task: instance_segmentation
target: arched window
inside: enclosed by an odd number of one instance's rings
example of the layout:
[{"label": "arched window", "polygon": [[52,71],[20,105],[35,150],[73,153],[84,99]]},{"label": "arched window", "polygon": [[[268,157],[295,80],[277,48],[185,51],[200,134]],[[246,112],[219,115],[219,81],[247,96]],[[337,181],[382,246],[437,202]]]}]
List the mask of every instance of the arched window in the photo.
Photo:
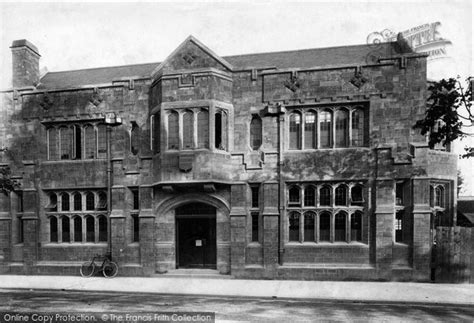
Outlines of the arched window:
[{"label": "arched window", "polygon": [[330,241],[330,234],[331,220],[331,216],[329,212],[322,212],[319,216],[319,241],[323,241],[326,242]]},{"label": "arched window", "polygon": [[346,213],[344,212],[340,212],[335,215],[335,230],[334,235],[335,233],[334,240],[337,241],[346,241]]},{"label": "arched window", "polygon": [[93,126],[91,125],[86,125],[84,128],[84,150],[85,156],[83,156],[87,159],[92,159],[96,157],[96,144],[95,131]]},{"label": "arched window", "polygon": [[364,146],[365,142],[364,118],[364,112],[362,109],[358,108],[352,111],[352,145],[353,146]]},{"label": "arched window", "polygon": [[300,205],[300,188],[297,186],[292,186],[289,190],[289,205]]},{"label": "arched window", "polygon": [[61,196],[61,211],[69,211],[70,209],[70,202],[69,198],[70,198],[68,193],[62,193]]},{"label": "arched window", "polygon": [[332,112],[328,110],[326,110],[321,112],[319,116],[320,134],[320,147],[323,148],[331,148],[332,146]]},{"label": "arched window", "polygon": [[171,111],[168,116],[168,149],[179,149],[179,116],[177,112],[175,111]]},{"label": "arched window", "polygon": [[65,216],[63,216],[61,220],[62,220],[62,242],[70,242],[70,221],[69,217]]},{"label": "arched window", "polygon": [[194,146],[194,129],[193,112],[191,111],[186,111],[183,115],[183,148],[186,149],[192,149]]},{"label": "arched window", "polygon": [[207,110],[202,109],[198,114],[198,148],[209,148],[209,114]]},{"label": "arched window", "polygon": [[47,210],[48,208],[48,211],[55,212],[58,210],[58,206],[57,205],[58,199],[56,194],[54,193],[50,193],[49,196],[49,203],[46,207]]},{"label": "arched window", "polygon": [[73,223],[74,225],[74,242],[82,242],[82,218],[79,216],[75,216],[74,219]]},{"label": "arched window", "polygon": [[161,143],[160,141],[161,136],[160,131],[161,133],[161,125],[160,112],[158,112],[158,113],[152,116],[153,124],[153,151],[156,153],[160,151],[160,147]]},{"label": "arched window", "polygon": [[348,111],[345,109],[340,109],[335,112],[336,125],[336,147],[348,147],[349,139],[349,118]]},{"label": "arched window", "polygon": [[292,113],[289,118],[289,148],[292,149],[301,149],[301,115],[298,113]]},{"label": "arched window", "polygon": [[58,222],[56,217],[55,216],[51,216],[49,219],[50,229],[50,242],[58,242]]},{"label": "arched window", "polygon": [[304,241],[314,241],[315,235],[315,221],[316,215],[314,212],[310,211],[304,213]]},{"label": "arched window", "polygon": [[304,148],[307,149],[313,149],[317,148],[317,135],[316,128],[317,130],[316,123],[316,113],[312,111],[305,113],[304,119],[305,123],[304,132]]},{"label": "arched window", "polygon": [[74,154],[73,158],[76,159],[81,159],[82,157],[82,128],[78,125],[74,125],[73,128],[73,146]]},{"label": "arched window", "polygon": [[331,187],[326,185],[320,189],[319,199],[320,205],[321,206],[330,206],[331,204]]},{"label": "arched window", "polygon": [[340,185],[336,188],[335,193],[335,205],[338,205],[343,206],[347,205],[347,187],[344,185]]},{"label": "arched window", "polygon": [[362,213],[358,211],[351,215],[351,241],[362,241]]},{"label": "arched window", "polygon": [[140,129],[137,123],[133,121],[132,124],[132,128],[130,134],[130,152],[135,155],[138,154],[140,145]]},{"label": "arched window", "polygon": [[106,210],[107,208],[107,197],[106,193],[101,191],[101,192],[98,193],[98,201],[96,207],[97,210]]},{"label": "arched window", "polygon": [[107,219],[104,215],[100,215],[98,219],[99,225],[99,242],[103,242],[107,241]]},{"label": "arched window", "polygon": [[262,122],[260,118],[256,115],[255,114],[252,118],[250,125],[250,144],[252,148],[252,150],[258,150],[262,144]]},{"label": "arched window", "polygon": [[91,192],[87,192],[86,195],[86,210],[90,211],[95,209],[95,197],[93,193]]},{"label": "arched window", "polygon": [[67,159],[72,159],[72,147],[73,133],[72,128],[68,127],[61,127],[60,130],[60,157],[62,160]]},{"label": "arched window", "polygon": [[59,159],[58,152],[58,132],[56,128],[49,128],[48,131],[48,159],[51,160],[57,160]]},{"label": "arched window", "polygon": [[97,127],[97,157],[100,158],[105,158],[107,153],[107,149],[106,134],[107,130],[105,124],[99,124]]},{"label": "arched window", "polygon": [[312,186],[307,186],[304,191],[304,206],[314,206],[316,205],[315,200],[315,188]]},{"label": "arched window", "polygon": [[362,205],[364,201],[363,200],[363,190],[361,185],[356,185],[351,188],[351,205]]},{"label": "arched window", "polygon": [[444,188],[441,186],[437,186],[435,189],[435,206],[438,207],[444,207]]},{"label": "arched window", "polygon": [[86,241],[89,242],[95,242],[95,221],[94,217],[90,216],[86,216]]},{"label": "arched window", "polygon": [[74,211],[78,211],[82,210],[82,196],[79,192],[75,192],[73,195],[73,207]]},{"label": "arched window", "polygon": [[299,241],[299,222],[300,214],[296,212],[291,212],[289,215],[289,241]]}]

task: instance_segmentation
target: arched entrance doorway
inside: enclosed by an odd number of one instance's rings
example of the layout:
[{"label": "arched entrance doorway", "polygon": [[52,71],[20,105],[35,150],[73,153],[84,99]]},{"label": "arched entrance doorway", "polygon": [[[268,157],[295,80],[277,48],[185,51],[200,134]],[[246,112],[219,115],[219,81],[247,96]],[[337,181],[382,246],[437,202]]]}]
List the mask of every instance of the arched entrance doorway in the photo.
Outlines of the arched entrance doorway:
[{"label": "arched entrance doorway", "polygon": [[212,206],[202,203],[189,203],[175,208],[176,224],[176,268],[199,268],[216,269],[216,208]]}]

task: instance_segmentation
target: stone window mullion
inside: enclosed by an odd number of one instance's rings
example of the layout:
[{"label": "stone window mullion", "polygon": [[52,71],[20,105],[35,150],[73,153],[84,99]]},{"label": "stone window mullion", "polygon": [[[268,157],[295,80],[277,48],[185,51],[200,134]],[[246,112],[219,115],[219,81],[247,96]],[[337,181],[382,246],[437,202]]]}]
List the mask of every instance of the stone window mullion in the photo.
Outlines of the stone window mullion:
[{"label": "stone window mullion", "polygon": [[199,148],[198,145],[198,111],[195,109],[192,110],[193,116],[193,147],[195,148]]},{"label": "stone window mullion", "polygon": [[184,146],[183,137],[183,111],[178,111],[178,149],[181,150],[182,150]]},{"label": "stone window mullion", "polygon": [[336,145],[336,111],[335,109],[331,109],[331,127],[332,125],[330,132],[331,130],[331,143],[330,147],[334,149]]},{"label": "stone window mullion", "polygon": [[351,109],[350,108],[349,112],[348,131],[348,137],[349,135],[348,142],[348,147],[352,147],[353,146],[352,141],[352,125],[353,111],[355,110]]},{"label": "stone window mullion", "polygon": [[334,209],[330,214],[330,242],[333,243],[334,243],[335,239],[335,214]]},{"label": "stone window mullion", "polygon": [[82,216],[79,217],[81,217],[82,231],[82,243],[87,242],[87,233],[86,218]]},{"label": "stone window mullion", "polygon": [[94,242],[97,243],[99,242],[99,228],[98,217],[95,215],[93,215],[94,223]]},{"label": "stone window mullion", "polygon": [[320,213],[318,212],[316,212],[316,215],[314,219],[314,228],[315,226],[314,235],[314,241],[317,243],[319,243],[319,227],[320,229],[319,221],[319,217]]},{"label": "stone window mullion", "polygon": [[304,216],[305,216],[303,212],[300,212],[299,221],[299,241],[300,243],[304,242]]},{"label": "stone window mullion", "polygon": [[58,239],[58,243],[62,243],[63,242],[62,231],[62,223],[64,215],[62,215],[57,217],[58,221],[57,220],[58,231],[57,229]]}]

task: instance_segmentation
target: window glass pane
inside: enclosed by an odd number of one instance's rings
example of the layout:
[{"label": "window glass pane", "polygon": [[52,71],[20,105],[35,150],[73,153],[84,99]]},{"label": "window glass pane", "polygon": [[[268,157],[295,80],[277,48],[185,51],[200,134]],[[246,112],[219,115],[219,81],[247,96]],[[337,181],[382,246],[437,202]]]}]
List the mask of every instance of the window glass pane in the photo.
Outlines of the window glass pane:
[{"label": "window glass pane", "polygon": [[61,196],[61,210],[64,211],[68,211],[70,210],[70,206],[69,195],[70,194],[64,193]]},{"label": "window glass pane", "polygon": [[106,125],[102,124],[99,124],[97,128],[97,157],[100,158],[105,158],[107,153],[106,134]]},{"label": "window glass pane", "polygon": [[82,210],[82,197],[80,193],[75,193],[74,196],[74,209],[75,211]]},{"label": "window glass pane", "polygon": [[341,185],[337,187],[335,191],[335,205],[347,205],[347,189],[345,185]]},{"label": "window glass pane", "polygon": [[319,116],[320,118],[320,144],[321,148],[328,148],[332,147],[332,113],[329,111],[322,111]]},{"label": "window glass pane", "polygon": [[362,214],[359,212],[357,212],[351,215],[351,241],[362,241]]},{"label": "window glass pane", "polygon": [[362,205],[363,203],[363,199],[362,186],[358,185],[355,186],[351,188],[351,204],[354,205]]},{"label": "window glass pane", "polygon": [[153,116],[153,148],[154,152],[159,152],[160,150],[160,141],[161,135],[160,137],[161,126],[160,113],[158,113]]},{"label": "window glass pane", "polygon": [[395,241],[398,242],[403,242],[403,217],[404,211],[398,211],[397,213],[396,211],[395,224]]},{"label": "window glass pane", "polygon": [[228,133],[228,121],[227,114],[224,112],[222,112],[222,130],[221,128],[222,135],[221,133],[222,139],[221,139],[222,141],[220,147],[220,149],[225,150],[227,150],[228,146],[227,131]]},{"label": "window glass pane", "polygon": [[341,109],[336,111],[336,147],[346,147],[348,146],[349,138],[349,133],[348,135],[349,126],[348,128],[349,122],[348,111],[344,109]]},{"label": "window glass pane", "polygon": [[86,210],[94,210],[95,208],[95,197],[93,193],[91,192],[87,192],[86,195]]},{"label": "window glass pane", "polygon": [[51,127],[48,131],[48,137],[49,143],[48,141],[49,155],[49,160],[58,160],[58,133],[56,129]]},{"label": "window glass pane", "polygon": [[62,219],[62,242],[70,242],[70,222],[69,217],[65,216],[63,216]]},{"label": "window glass pane", "polygon": [[327,186],[325,186],[320,189],[320,197],[319,195],[320,201],[320,205],[323,206],[330,206],[331,204],[331,188]]},{"label": "window glass pane", "polygon": [[363,146],[365,141],[364,122],[364,111],[361,109],[357,109],[352,112],[352,146]]},{"label": "window glass pane", "polygon": [[131,190],[132,194],[133,204],[133,209],[137,210],[138,209],[140,208],[139,191],[139,189],[137,188],[132,188]]},{"label": "window glass pane", "polygon": [[209,116],[208,111],[205,110],[201,110],[198,115],[198,148],[209,148]]},{"label": "window glass pane", "polygon": [[289,241],[299,241],[299,213],[295,212],[291,212],[289,216]]},{"label": "window glass pane", "polygon": [[305,114],[305,123],[304,144],[304,148],[307,149],[317,148],[316,126],[316,114],[313,112],[309,112]]},{"label": "window glass pane", "polygon": [[258,208],[259,206],[259,186],[251,186],[251,195],[252,193],[251,200],[251,204],[252,208]]},{"label": "window glass pane", "polygon": [[194,146],[193,142],[194,140],[194,129],[193,112],[189,111],[188,111],[183,114],[183,148],[186,149],[192,149]]},{"label": "window glass pane", "polygon": [[295,186],[293,187],[291,187],[289,191],[289,203],[292,204],[299,204],[300,202],[300,191],[299,187]]},{"label": "window glass pane", "polygon": [[300,149],[301,147],[301,117],[298,113],[294,113],[290,115],[289,127],[290,133],[289,135],[290,137],[289,149]]},{"label": "window glass pane", "polygon": [[89,242],[94,242],[95,240],[95,221],[93,217],[91,216],[87,216],[86,219],[86,241]]},{"label": "window glass pane", "polygon": [[71,128],[67,127],[61,127],[60,130],[60,139],[61,149],[60,156],[61,154],[61,159],[72,159],[72,144],[73,132]]},{"label": "window glass pane", "polygon": [[74,158],[77,159],[81,159],[82,157],[82,130],[80,126],[76,125],[75,125],[73,129],[74,131],[74,140],[73,138],[74,144]]},{"label": "window glass pane", "polygon": [[315,188],[312,186],[308,186],[305,188],[304,195],[304,205],[307,206],[315,206]]},{"label": "window glass pane", "polygon": [[131,132],[130,145],[130,149],[131,153],[135,155],[139,152],[140,140],[140,129],[138,125],[134,122],[133,123]]},{"label": "window glass pane", "polygon": [[132,215],[133,229],[133,242],[139,242],[139,218],[137,214],[133,214],[135,215]]},{"label": "window glass pane", "polygon": [[258,237],[259,225],[259,214],[255,212],[252,212],[251,216],[252,226],[252,234],[251,241],[253,242],[257,242],[259,241]]},{"label": "window glass pane", "polygon": [[404,204],[403,197],[403,185],[404,187],[403,183],[396,183],[396,205],[402,205]]},{"label": "window glass pane", "polygon": [[262,123],[261,119],[257,116],[253,116],[250,126],[250,144],[253,150],[258,150],[262,144]]},{"label": "window glass pane", "polygon": [[346,214],[342,212],[339,213],[335,215],[335,235],[334,240],[337,241],[346,241]]},{"label": "window glass pane", "polygon": [[320,214],[319,219],[319,241],[330,241],[330,214],[326,212],[324,212]]},{"label": "window glass pane", "polygon": [[314,212],[306,212],[304,215],[304,241],[314,241],[315,225],[315,218],[316,216]]},{"label": "window glass pane", "polygon": [[101,215],[99,217],[99,242],[104,242],[108,240],[107,237],[107,219],[105,216]]},{"label": "window glass pane", "polygon": [[50,242],[58,242],[58,225],[57,218],[53,216],[54,217],[50,217]]},{"label": "window glass pane", "polygon": [[178,113],[173,111],[168,116],[168,149],[179,149],[179,118]]},{"label": "window glass pane", "polygon": [[82,242],[82,218],[78,216],[77,215],[74,219],[74,242]]},{"label": "window glass pane", "polygon": [[95,132],[94,128],[90,125],[87,125],[84,129],[84,138],[85,152],[85,156],[83,156],[87,159],[91,159],[95,158],[96,150],[96,146],[95,148],[96,143]]}]

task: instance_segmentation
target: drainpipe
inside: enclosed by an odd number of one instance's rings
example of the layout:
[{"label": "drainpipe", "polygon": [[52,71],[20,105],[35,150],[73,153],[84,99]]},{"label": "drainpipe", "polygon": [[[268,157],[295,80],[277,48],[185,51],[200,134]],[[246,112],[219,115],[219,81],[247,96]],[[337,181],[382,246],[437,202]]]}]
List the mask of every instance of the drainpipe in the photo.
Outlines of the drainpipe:
[{"label": "drainpipe", "polygon": [[278,103],[277,109],[278,125],[278,172],[279,194],[279,248],[278,259],[279,265],[283,265],[284,243],[284,228],[285,222],[283,221],[285,214],[286,207],[285,198],[285,185],[282,174],[283,163],[284,137],[284,128],[285,124],[284,107]]}]

